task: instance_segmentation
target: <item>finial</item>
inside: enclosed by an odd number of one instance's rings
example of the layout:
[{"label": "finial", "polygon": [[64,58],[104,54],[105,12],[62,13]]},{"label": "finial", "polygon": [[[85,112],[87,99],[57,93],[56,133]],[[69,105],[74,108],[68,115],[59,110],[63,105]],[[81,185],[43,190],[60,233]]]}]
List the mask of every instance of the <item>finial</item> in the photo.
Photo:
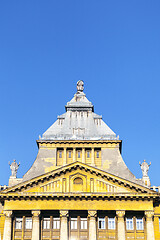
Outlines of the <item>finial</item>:
[{"label": "finial", "polygon": [[79,93],[83,92],[84,88],[84,84],[83,80],[79,80],[77,83],[77,93]]},{"label": "finial", "polygon": [[9,163],[12,175],[11,173],[11,177],[17,178],[15,177],[17,177],[17,173],[20,163],[19,161],[19,164],[17,164],[15,158],[12,163],[11,165],[9,161]]}]

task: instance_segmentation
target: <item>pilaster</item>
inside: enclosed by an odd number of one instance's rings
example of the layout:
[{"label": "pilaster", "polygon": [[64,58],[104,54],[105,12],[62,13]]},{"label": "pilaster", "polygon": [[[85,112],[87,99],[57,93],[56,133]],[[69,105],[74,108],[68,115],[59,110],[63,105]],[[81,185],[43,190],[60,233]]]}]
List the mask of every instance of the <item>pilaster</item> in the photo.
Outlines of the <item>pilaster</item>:
[{"label": "pilaster", "polygon": [[94,166],[95,166],[95,159],[94,152],[94,148],[92,148],[91,151],[91,165]]},{"label": "pilaster", "polygon": [[68,230],[68,217],[69,213],[68,215],[68,210],[60,210],[60,216],[61,222],[60,226],[61,224],[60,231],[60,240],[68,240],[69,236],[67,235],[69,235]]},{"label": "pilaster", "polygon": [[11,227],[12,229],[12,210],[10,210],[6,211],[8,210],[4,210],[5,219],[4,228],[4,232],[3,239],[6,240],[11,240],[11,235],[12,231]]},{"label": "pilaster", "polygon": [[63,161],[63,165],[66,165],[67,163],[67,150],[65,146],[64,148],[64,152]]},{"label": "pilaster", "polygon": [[82,148],[82,163],[85,163],[85,148]]},{"label": "pilaster", "polygon": [[125,240],[125,222],[124,221],[125,211],[116,211],[116,213],[118,220],[118,240]]},{"label": "pilaster", "polygon": [[147,240],[155,240],[154,231],[154,226],[153,221],[154,211],[145,211],[146,221],[146,226],[147,236]]},{"label": "pilaster", "polygon": [[88,210],[89,224],[89,240],[97,240],[97,237],[96,224],[97,211],[91,210],[89,212]]},{"label": "pilaster", "polygon": [[34,210],[36,211],[32,211],[33,218],[32,231],[32,240],[40,240],[40,222],[39,217],[41,212],[38,210]]}]

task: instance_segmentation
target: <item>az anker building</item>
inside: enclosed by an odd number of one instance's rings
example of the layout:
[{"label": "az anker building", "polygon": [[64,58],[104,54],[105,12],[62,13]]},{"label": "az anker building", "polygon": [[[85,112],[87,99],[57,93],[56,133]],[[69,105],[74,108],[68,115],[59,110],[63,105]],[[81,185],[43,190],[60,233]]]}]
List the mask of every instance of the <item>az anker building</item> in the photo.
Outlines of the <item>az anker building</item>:
[{"label": "az anker building", "polygon": [[87,99],[83,91],[83,81],[79,80],[77,84],[77,92],[71,101],[65,106],[66,112],[58,117],[56,122],[47,130],[37,142],[39,150],[37,157],[31,168],[25,174],[22,179],[17,179],[16,174],[18,169],[18,165],[15,160],[10,166],[12,174],[9,180],[9,186],[1,190],[0,195],[0,225],[1,239],[6,240],[117,240],[156,240],[160,239],[159,221],[160,217],[160,194],[150,189],[150,181],[148,175],[148,171],[149,165],[144,161],[141,165],[143,175],[143,179],[137,179],[129,170],[123,160],[121,154],[121,146],[122,142],[116,135],[104,122],[101,117],[94,112],[94,107],[91,102]]}]

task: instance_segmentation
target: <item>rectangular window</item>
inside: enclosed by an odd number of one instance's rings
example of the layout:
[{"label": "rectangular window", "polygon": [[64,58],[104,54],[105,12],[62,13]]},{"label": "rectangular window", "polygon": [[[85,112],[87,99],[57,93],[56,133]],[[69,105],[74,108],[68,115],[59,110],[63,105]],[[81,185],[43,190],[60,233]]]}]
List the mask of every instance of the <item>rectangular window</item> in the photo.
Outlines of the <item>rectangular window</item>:
[{"label": "rectangular window", "polygon": [[60,149],[59,154],[59,158],[62,158],[62,151]]},{"label": "rectangular window", "polygon": [[53,229],[60,229],[60,218],[53,218]]},{"label": "rectangular window", "polygon": [[32,218],[30,217],[31,218],[26,218],[25,221],[25,229],[32,229]]},{"label": "rectangular window", "polygon": [[90,158],[90,151],[87,151],[87,158]]},{"label": "rectangular window", "polygon": [[81,152],[79,150],[78,152],[78,158],[82,157],[81,156]]},{"label": "rectangular window", "polygon": [[68,152],[68,157],[71,158],[71,151]]},{"label": "rectangular window", "polygon": [[99,158],[99,151],[96,152],[96,157]]},{"label": "rectangular window", "polygon": [[144,230],[143,219],[144,218],[136,218],[136,229],[139,230]]},{"label": "rectangular window", "polygon": [[98,218],[98,228],[101,229],[105,229],[105,218]]},{"label": "rectangular window", "polygon": [[108,218],[108,229],[115,229],[115,218]]},{"label": "rectangular window", "polygon": [[87,218],[81,218],[81,229],[87,229]]},{"label": "rectangular window", "polygon": [[133,218],[126,218],[126,229],[129,230],[133,230]]},{"label": "rectangular window", "polygon": [[77,218],[71,218],[71,228],[72,230],[77,229]]},{"label": "rectangular window", "polygon": [[43,229],[50,229],[50,218],[44,218],[43,221]]},{"label": "rectangular window", "polygon": [[16,218],[15,225],[15,229],[20,229],[18,230],[22,229],[22,224],[23,218]]}]

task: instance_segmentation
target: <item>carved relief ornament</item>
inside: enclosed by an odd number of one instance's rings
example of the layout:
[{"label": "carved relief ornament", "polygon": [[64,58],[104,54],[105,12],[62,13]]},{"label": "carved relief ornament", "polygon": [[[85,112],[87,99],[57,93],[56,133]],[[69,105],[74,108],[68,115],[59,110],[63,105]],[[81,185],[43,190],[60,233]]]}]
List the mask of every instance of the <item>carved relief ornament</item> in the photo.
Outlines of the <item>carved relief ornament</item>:
[{"label": "carved relief ornament", "polygon": [[154,211],[150,210],[151,211],[145,211],[145,216],[148,218],[152,218],[154,215]]},{"label": "carved relief ornament", "polygon": [[125,211],[121,210],[123,211],[116,211],[116,216],[117,214],[118,218],[124,218],[125,214]]},{"label": "carved relief ornament", "polygon": [[41,212],[42,211],[36,210],[32,211],[33,218],[34,217],[39,217]]},{"label": "carved relief ornament", "polygon": [[90,210],[92,211],[88,211],[88,217],[96,217],[97,215],[97,211],[95,210]]},{"label": "carved relief ornament", "polygon": [[68,211],[69,210],[60,210],[60,217],[68,217],[69,216]]},{"label": "carved relief ornament", "polygon": [[4,213],[5,217],[11,218],[12,216],[12,212],[13,214],[12,210],[4,210]]}]

